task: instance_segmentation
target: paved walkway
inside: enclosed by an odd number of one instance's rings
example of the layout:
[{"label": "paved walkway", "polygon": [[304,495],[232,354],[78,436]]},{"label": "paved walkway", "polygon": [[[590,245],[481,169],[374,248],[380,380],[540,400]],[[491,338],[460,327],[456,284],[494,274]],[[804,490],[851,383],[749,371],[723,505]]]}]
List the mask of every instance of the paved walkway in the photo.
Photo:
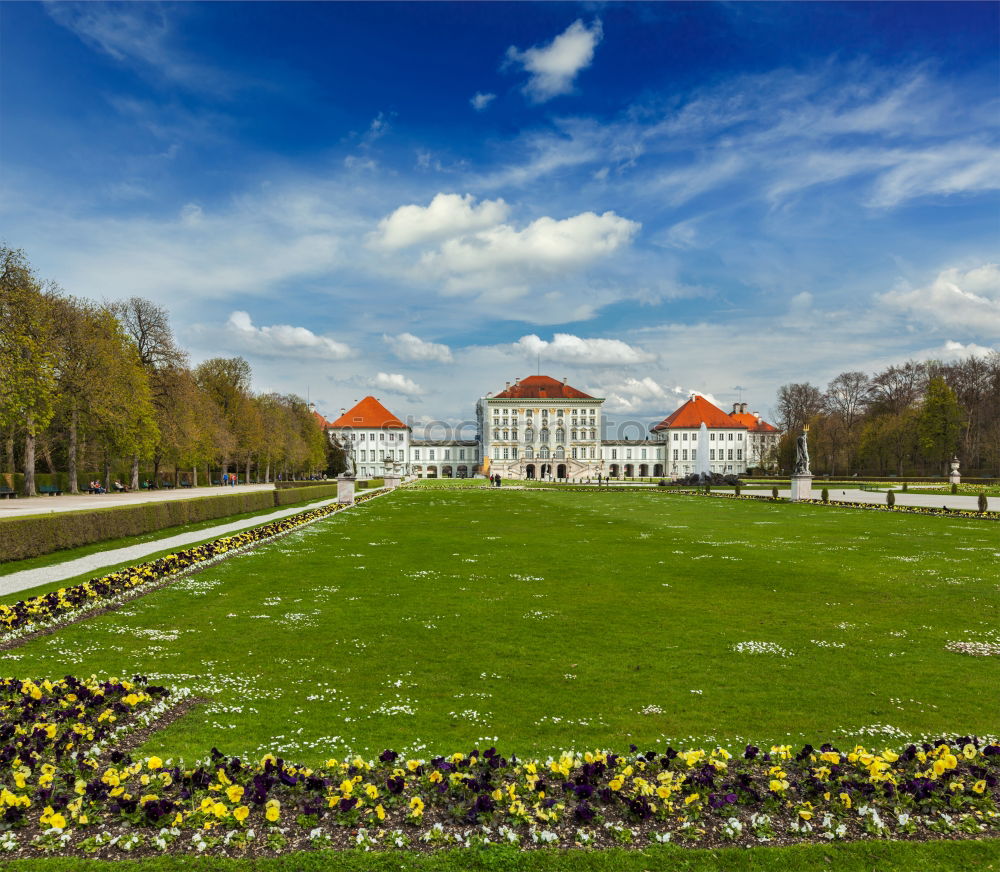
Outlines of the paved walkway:
[{"label": "paved walkway", "polygon": [[139,562],[148,555],[166,550],[173,550],[202,541],[212,539],[336,502],[336,498],[294,507],[282,509],[266,514],[132,546],[128,546],[94,553],[83,557],[44,567],[0,575],[0,595],[6,595],[89,573],[94,573],[101,568],[123,563]]},{"label": "paved walkway", "polygon": [[[909,506],[974,510],[978,509],[978,496],[942,494],[922,494],[912,491],[906,491],[894,490],[895,502],[897,506]],[[883,505],[886,503],[886,491],[877,492],[831,487],[828,489],[831,502],[858,502]],[[991,497],[988,502],[988,509],[993,510],[1000,510],[1000,497]],[[822,499],[822,485],[812,488],[812,499]],[[791,497],[790,489],[779,489],[779,494],[784,497]],[[745,493],[755,493],[760,492],[747,489]]]},{"label": "paved walkway", "polygon": [[274,483],[241,485],[231,487],[215,486],[192,488],[176,488],[172,490],[144,490],[128,493],[87,494],[71,495],[9,498],[0,500],[0,518],[51,512],[81,510],[199,497],[216,496],[233,493],[274,489]]}]

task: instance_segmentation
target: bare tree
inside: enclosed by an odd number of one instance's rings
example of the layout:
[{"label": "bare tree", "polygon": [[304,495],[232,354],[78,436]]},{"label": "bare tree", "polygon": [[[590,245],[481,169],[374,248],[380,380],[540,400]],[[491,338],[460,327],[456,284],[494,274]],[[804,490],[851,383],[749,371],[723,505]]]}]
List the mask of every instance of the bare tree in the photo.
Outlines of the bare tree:
[{"label": "bare tree", "polygon": [[806,423],[823,409],[823,394],[818,388],[808,383],[792,383],[781,386],[778,391],[776,411],[780,428],[786,432],[801,430]]}]

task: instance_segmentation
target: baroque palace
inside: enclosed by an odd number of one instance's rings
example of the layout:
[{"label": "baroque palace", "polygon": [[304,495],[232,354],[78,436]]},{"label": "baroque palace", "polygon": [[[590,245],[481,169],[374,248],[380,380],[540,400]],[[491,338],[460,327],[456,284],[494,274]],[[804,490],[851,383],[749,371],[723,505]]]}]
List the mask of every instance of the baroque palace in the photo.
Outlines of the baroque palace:
[{"label": "baroque palace", "polygon": [[[694,395],[665,419],[650,427],[647,439],[604,439],[603,401],[549,376],[537,375],[507,383],[503,391],[480,398],[477,403],[477,435],[475,439],[430,440],[412,436],[412,429],[371,395],[329,422],[317,413],[317,420],[337,443],[352,451],[358,477],[377,477],[389,472],[426,478],[460,478],[498,473],[505,479],[595,480],[599,477],[679,477],[703,468],[723,474],[740,474],[761,465],[777,446],[780,431],[738,402],[728,414],[700,395]],[[707,431],[709,456],[698,461],[699,436],[703,423]]]}]

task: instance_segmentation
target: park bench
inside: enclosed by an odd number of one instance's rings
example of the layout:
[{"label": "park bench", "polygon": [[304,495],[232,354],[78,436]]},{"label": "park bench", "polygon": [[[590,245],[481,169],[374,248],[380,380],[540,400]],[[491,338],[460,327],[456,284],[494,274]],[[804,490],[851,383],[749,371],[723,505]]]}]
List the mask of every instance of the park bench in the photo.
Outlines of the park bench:
[{"label": "park bench", "polygon": [[183,481],[180,483],[180,487],[185,488],[192,488],[193,486],[192,482],[187,481]]},{"label": "park bench", "polygon": [[6,486],[0,486],[0,498],[17,498],[18,494],[13,490]]},{"label": "park bench", "polygon": [[51,496],[61,495],[62,491],[59,487],[50,485],[40,485],[37,492],[41,495],[53,495]]},{"label": "park bench", "polygon": [[163,489],[172,489],[176,486],[171,482],[164,481],[160,483],[159,487]]}]

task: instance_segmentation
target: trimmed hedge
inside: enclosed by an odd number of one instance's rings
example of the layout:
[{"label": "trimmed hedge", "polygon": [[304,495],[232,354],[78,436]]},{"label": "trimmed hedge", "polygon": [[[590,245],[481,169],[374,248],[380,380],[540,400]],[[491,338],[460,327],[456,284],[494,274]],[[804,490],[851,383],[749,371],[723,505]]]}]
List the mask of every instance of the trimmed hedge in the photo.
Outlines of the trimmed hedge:
[{"label": "trimmed hedge", "polygon": [[254,491],[188,499],[168,500],[95,510],[59,512],[35,516],[15,517],[0,521],[0,562],[27,558],[102,541],[146,534],[168,528],[244,513],[269,509],[275,506],[275,491]]},{"label": "trimmed hedge", "polygon": [[292,488],[278,489],[272,492],[274,505],[281,506],[308,501],[319,500],[337,497],[338,486],[335,482],[327,484],[317,484]]}]

